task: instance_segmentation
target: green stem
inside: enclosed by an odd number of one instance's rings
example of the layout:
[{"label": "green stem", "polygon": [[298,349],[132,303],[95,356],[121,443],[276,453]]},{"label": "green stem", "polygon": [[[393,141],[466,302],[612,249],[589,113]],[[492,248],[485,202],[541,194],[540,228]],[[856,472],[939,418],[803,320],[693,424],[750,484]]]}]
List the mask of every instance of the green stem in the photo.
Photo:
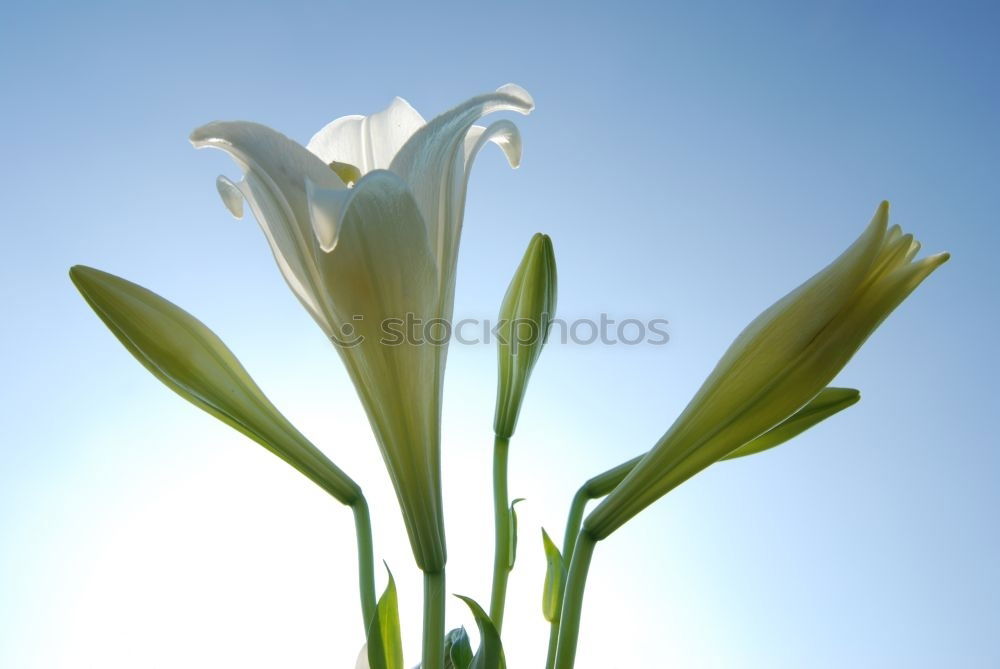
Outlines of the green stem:
[{"label": "green stem", "polygon": [[435,573],[424,572],[424,609],[423,632],[423,651],[421,669],[443,669],[444,665],[445,607],[445,573],[443,569],[439,572]]},{"label": "green stem", "polygon": [[493,480],[495,537],[495,547],[490,608],[490,618],[499,634],[502,627],[507,587],[510,570],[511,527],[507,480],[509,439],[497,436],[494,443]]},{"label": "green stem", "polygon": [[[575,548],[576,539],[582,525],[586,506],[592,497],[588,489],[588,484],[584,484],[575,494],[571,503],[564,535],[562,557],[564,565],[570,565]],[[552,669],[554,665],[556,647],[559,639],[560,621],[557,619],[550,624],[549,650],[546,669]]]},{"label": "green stem", "polygon": [[561,611],[560,628],[554,669],[573,669],[579,633],[583,598],[587,577],[596,542],[586,529],[582,529],[578,536],[569,571]]},{"label": "green stem", "polygon": [[[643,456],[638,456],[590,479],[580,487],[573,497],[566,523],[562,552],[563,564],[571,565],[577,538],[583,523],[583,519],[587,504],[592,500],[602,497],[610,493],[631,471]],[[551,624],[549,643],[550,649],[557,645],[561,622],[557,621]],[[552,669],[552,656],[550,651],[550,662],[546,665],[546,669]]]},{"label": "green stem", "polygon": [[357,540],[359,580],[360,595],[365,635],[376,612],[376,598],[374,580],[373,542],[369,510],[365,498],[359,496],[352,506],[355,521]]},{"label": "green stem", "polygon": [[568,564],[571,560],[577,535],[582,525],[586,505],[590,501],[607,495],[617,487],[627,476],[644,456],[640,455],[589,479],[576,493],[571,504],[566,526],[562,553],[564,562]]},{"label": "green stem", "polygon": [[548,649],[545,669],[553,669],[557,650],[559,623],[557,620],[550,623],[550,632]]},{"label": "green stem", "polygon": [[568,565],[571,561],[575,546],[576,539],[582,524],[586,506],[593,498],[587,483],[577,491],[572,500],[567,518],[562,551],[563,563]]}]

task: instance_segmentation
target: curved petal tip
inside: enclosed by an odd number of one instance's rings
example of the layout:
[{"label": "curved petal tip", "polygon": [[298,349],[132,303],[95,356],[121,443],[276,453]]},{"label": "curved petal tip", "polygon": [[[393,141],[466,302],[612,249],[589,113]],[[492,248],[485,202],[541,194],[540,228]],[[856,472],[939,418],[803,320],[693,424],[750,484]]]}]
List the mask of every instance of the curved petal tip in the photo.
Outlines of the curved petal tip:
[{"label": "curved petal tip", "polygon": [[504,119],[495,122],[488,127],[473,126],[466,138],[467,146],[467,152],[466,157],[467,161],[480,150],[485,142],[492,142],[501,148],[511,168],[519,168],[522,154],[522,142],[519,130],[513,122]]},{"label": "curved petal tip", "polygon": [[188,138],[189,142],[196,148],[202,148],[211,140],[219,136],[219,126],[224,122],[218,121],[213,121],[192,130]]},{"label": "curved petal tip", "polygon": [[517,84],[509,83],[498,88],[497,92],[512,96],[521,101],[526,107],[526,113],[534,110],[535,106],[534,99],[528,91]]}]

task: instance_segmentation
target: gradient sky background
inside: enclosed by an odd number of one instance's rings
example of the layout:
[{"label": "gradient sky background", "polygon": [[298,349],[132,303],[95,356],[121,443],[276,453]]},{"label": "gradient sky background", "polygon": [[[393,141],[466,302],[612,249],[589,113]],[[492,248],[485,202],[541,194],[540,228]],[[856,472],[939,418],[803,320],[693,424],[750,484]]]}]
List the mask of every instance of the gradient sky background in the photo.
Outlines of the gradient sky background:
[{"label": "gradient sky background", "polygon": [[[3,435],[0,453],[0,666],[11,668],[352,667],[363,638],[357,610],[350,514],[269,454],[174,396],[135,363],[80,299],[65,275],[70,264],[88,263],[144,284],[199,316],[228,342],[277,405],[338,463],[365,485],[375,512],[377,557],[387,559],[400,583],[408,663],[419,660],[419,582],[386,477],[359,403],[335,354],[281,281],[255,222],[233,222],[215,195],[214,177],[239,170],[220,152],[195,152],[185,141],[190,130],[208,120],[242,118],[266,123],[303,142],[333,117],[378,111],[399,94],[429,117],[474,94],[513,80],[535,94],[537,112],[519,121],[525,144],[523,167],[511,172],[495,149],[483,153],[472,180],[460,266],[457,315],[491,317],[531,233],[551,233],[559,263],[561,317],[669,318],[671,342],[662,347],[549,346],[536,371],[512,450],[511,493],[521,497],[521,547],[505,629],[511,667],[541,667],[547,629],[539,611],[543,561],[537,527],[560,533],[569,498],[583,479],[648,448],[676,416],[732,338],[758,312],[828,262],[861,231],[881,199],[893,201],[893,217],[933,252],[949,249],[954,257],[893,315],[837,380],[863,391],[862,403],[776,452],[713,467],[660,502],[597,549],[584,616],[579,668],[1000,667],[1000,571],[996,260],[1000,203],[1000,10],[991,2],[530,3],[39,2],[6,4],[0,22],[5,262],[0,267]],[[492,550],[488,485],[496,352],[489,346],[454,346],[446,391],[444,449],[450,558],[449,590],[487,601]],[[448,611],[448,624],[474,626],[456,599]]]}]

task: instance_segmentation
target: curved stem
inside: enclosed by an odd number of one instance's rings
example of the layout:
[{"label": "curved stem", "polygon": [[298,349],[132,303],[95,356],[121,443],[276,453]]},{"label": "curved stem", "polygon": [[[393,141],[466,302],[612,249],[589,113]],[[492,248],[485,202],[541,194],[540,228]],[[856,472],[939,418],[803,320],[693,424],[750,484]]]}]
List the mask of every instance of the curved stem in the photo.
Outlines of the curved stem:
[{"label": "curved stem", "polygon": [[576,538],[582,524],[586,505],[590,501],[607,495],[619,485],[642,459],[644,455],[639,455],[590,479],[578,490],[573,499],[567,521],[563,546],[563,555],[564,563],[569,563],[572,557]]},{"label": "curved stem", "polygon": [[511,543],[512,539],[507,477],[508,463],[509,439],[497,436],[494,443],[493,478],[495,545],[492,586],[490,606],[490,617],[498,633],[501,632],[503,620],[507,587],[511,566],[510,561]]},{"label": "curved stem", "polygon": [[554,669],[573,669],[579,633],[583,598],[587,577],[596,542],[585,528],[579,532],[569,571],[562,605],[559,636]]},{"label": "curved stem", "polygon": [[[562,549],[563,565],[571,565],[577,538],[583,523],[583,519],[587,504],[592,500],[599,498],[610,493],[631,471],[643,456],[637,456],[590,479],[582,485],[574,495],[567,518]],[[549,645],[550,649],[549,660],[546,665],[546,669],[552,669],[554,657],[551,651],[557,643],[560,630],[560,621],[551,623]]]},{"label": "curved stem", "polygon": [[367,634],[370,623],[376,613],[376,599],[374,579],[373,543],[370,516],[368,506],[364,497],[360,497],[351,505],[354,516],[357,539],[359,582],[359,587],[365,635]]},{"label": "curved stem", "polygon": [[423,649],[421,669],[443,669],[444,665],[445,605],[445,573],[443,569],[439,572],[435,573],[424,572],[424,609],[423,632]]},{"label": "curved stem", "polygon": [[582,524],[586,506],[593,498],[588,488],[589,481],[577,491],[572,500],[567,518],[562,551],[563,563],[568,565],[571,561],[575,546],[576,540]]}]

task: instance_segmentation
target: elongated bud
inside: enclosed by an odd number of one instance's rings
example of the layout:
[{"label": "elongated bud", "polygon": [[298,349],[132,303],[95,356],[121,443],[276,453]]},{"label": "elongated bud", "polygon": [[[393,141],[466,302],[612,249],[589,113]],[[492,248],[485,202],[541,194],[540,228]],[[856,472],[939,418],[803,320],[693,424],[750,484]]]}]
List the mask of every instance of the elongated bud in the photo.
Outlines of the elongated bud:
[{"label": "elongated bud", "polygon": [[950,257],[944,253],[913,261],[918,245],[896,226],[888,228],[888,203],[883,202],[861,237],[828,266],[766,310],[738,336],[685,409],[660,440],[585,521],[584,528],[596,541],[604,538],[669,491],[758,436],[782,424],[817,395],[835,377],[878,326],[930,274]]},{"label": "elongated bud", "polygon": [[546,235],[537,232],[531,240],[505,295],[500,311],[498,333],[498,389],[494,429],[497,436],[508,439],[513,434],[530,375],[546,341],[556,307],[557,289],[557,272],[551,239]]},{"label": "elongated bud", "polygon": [[190,314],[149,290],[109,273],[83,266],[75,266],[70,271],[70,277],[88,303],[130,353],[164,384],[186,399],[254,440],[288,463],[344,504],[352,505],[361,495],[359,487],[288,422],[270,402],[231,352],[215,334]]}]

